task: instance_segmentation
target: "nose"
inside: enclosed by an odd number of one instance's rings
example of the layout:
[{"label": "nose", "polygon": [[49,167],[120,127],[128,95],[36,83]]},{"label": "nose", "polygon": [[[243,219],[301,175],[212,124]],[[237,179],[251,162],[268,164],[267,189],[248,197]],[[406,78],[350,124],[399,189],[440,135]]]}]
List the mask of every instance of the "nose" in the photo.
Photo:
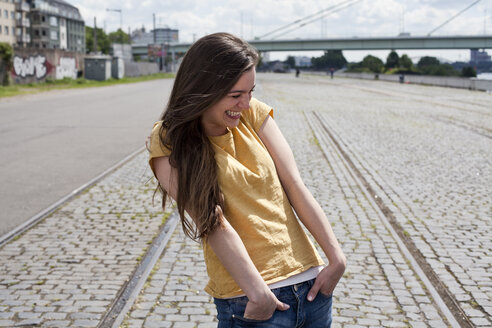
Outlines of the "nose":
[{"label": "nose", "polygon": [[247,94],[242,96],[241,95],[241,99],[238,105],[240,109],[249,109],[249,102],[251,98],[249,94]]}]

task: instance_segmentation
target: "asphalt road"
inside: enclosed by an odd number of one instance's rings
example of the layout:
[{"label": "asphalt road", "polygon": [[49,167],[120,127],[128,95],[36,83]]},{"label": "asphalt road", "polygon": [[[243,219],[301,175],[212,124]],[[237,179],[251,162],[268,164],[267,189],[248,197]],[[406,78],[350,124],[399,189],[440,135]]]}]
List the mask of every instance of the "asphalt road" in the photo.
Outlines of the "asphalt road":
[{"label": "asphalt road", "polygon": [[173,80],[157,80],[148,82],[97,88],[55,91],[47,93],[4,99],[0,101],[0,235],[5,234],[107,169],[134,151],[142,147],[154,121],[158,119],[165,105],[171,89]]}]

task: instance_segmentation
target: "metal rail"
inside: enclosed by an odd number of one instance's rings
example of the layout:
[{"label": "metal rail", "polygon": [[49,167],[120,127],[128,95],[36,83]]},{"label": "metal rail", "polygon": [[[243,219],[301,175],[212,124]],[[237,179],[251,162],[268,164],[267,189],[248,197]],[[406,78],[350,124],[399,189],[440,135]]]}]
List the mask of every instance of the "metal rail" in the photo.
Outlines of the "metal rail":
[{"label": "metal rail", "polygon": [[[458,302],[449,290],[444,285],[410,237],[406,236],[403,229],[397,221],[391,210],[384,204],[383,200],[375,191],[354,163],[349,154],[345,151],[340,142],[331,131],[324,119],[318,113],[311,114],[321,127],[322,130],[316,129],[313,123],[313,119],[306,114],[310,127],[315,135],[323,134],[328,137],[335,146],[336,150],[345,162],[352,173],[355,181],[359,186],[361,190],[365,190],[369,196],[368,199],[378,213],[383,223],[390,232],[392,236],[397,243],[403,256],[410,262],[412,268],[419,278],[424,284],[431,296],[450,325],[457,328],[459,327],[470,328],[474,326],[459,305]],[[321,151],[325,154],[325,150],[321,142],[322,138],[317,138],[320,142]]]}]

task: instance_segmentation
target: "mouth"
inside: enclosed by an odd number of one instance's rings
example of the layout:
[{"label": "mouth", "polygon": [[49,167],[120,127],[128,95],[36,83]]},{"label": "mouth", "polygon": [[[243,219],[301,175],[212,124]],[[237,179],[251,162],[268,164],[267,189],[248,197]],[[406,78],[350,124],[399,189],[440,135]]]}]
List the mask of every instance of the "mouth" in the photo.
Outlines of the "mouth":
[{"label": "mouth", "polygon": [[236,112],[229,110],[228,111],[227,109],[226,114],[229,118],[236,120],[234,119],[239,119],[241,114],[241,112]]}]

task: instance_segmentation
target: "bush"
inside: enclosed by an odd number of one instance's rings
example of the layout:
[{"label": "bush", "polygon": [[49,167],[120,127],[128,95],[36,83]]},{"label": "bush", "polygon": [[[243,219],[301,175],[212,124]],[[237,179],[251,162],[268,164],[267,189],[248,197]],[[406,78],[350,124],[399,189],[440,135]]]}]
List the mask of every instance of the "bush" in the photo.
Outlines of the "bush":
[{"label": "bush", "polygon": [[12,46],[7,43],[0,42],[0,70],[2,67],[5,72],[3,78],[2,82],[1,80],[2,85],[7,86],[10,84],[10,71],[12,68],[13,64],[12,59],[13,61],[13,50]]},{"label": "bush", "polygon": [[419,69],[423,69],[427,67],[433,67],[438,66],[441,64],[439,60],[435,57],[427,56],[425,56],[421,58],[417,64],[417,66]]},{"label": "bush", "polygon": [[477,73],[475,69],[474,68],[470,66],[465,66],[467,67],[463,67],[461,71],[461,76],[466,77],[477,77]]},{"label": "bush", "polygon": [[392,50],[387,57],[386,63],[385,66],[387,70],[395,68],[398,68],[400,65],[400,60],[399,55],[395,52],[397,51]]},{"label": "bush", "polygon": [[363,60],[361,63],[361,66],[364,67],[368,68],[371,72],[375,73],[379,73],[383,72],[384,66],[384,64],[382,60],[377,57],[371,55],[367,55]]},{"label": "bush", "polygon": [[407,56],[409,55],[403,54],[400,58],[400,67],[401,67],[407,70],[412,70],[413,66],[413,63],[410,57]]}]

